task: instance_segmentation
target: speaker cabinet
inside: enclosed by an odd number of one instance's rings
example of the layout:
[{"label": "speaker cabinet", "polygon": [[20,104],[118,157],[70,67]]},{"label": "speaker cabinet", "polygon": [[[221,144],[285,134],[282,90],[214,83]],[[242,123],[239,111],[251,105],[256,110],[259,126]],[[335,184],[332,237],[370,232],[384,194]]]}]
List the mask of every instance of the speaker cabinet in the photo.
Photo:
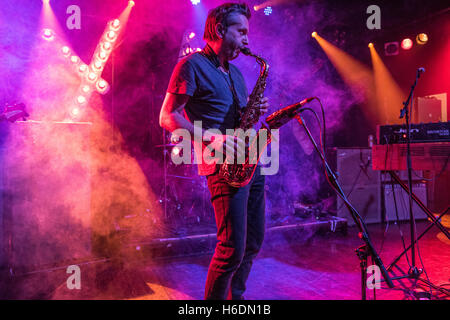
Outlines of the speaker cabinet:
[{"label": "speaker cabinet", "polygon": [[425,123],[434,122],[439,122],[443,120],[442,113],[442,104],[441,100],[440,100],[435,97],[418,97],[416,100],[416,104],[414,105],[415,113],[413,113],[415,122],[417,123],[421,122]]},{"label": "speaker cabinet", "polygon": [[[371,149],[367,148],[338,148],[336,153],[337,161],[337,165],[338,179],[344,192],[352,205],[356,209],[363,219],[365,223],[374,223],[381,222],[380,197],[380,175],[379,171],[373,171],[371,163]],[[355,225],[354,220],[342,199],[338,196],[337,201],[337,216],[347,219],[349,226]]]},{"label": "speaker cabinet", "polygon": [[1,167],[2,176],[0,188],[3,195],[1,210],[3,241],[3,267],[6,263],[9,268],[22,269],[36,269],[45,266],[52,266],[89,256],[91,244],[90,221],[90,123],[72,123],[31,121],[19,122],[8,124],[8,134],[1,150]]},{"label": "speaker cabinet", "polygon": [[[402,189],[400,185],[396,184],[393,185],[389,184],[383,184],[384,194],[384,201],[385,205],[384,209],[385,213],[385,221],[397,221],[396,208],[397,207],[398,216],[400,221],[410,220],[409,205],[409,195]],[[413,183],[413,191],[416,196],[427,206],[427,189],[425,184],[421,183]],[[427,215],[419,208],[417,204],[413,200],[413,214],[415,219],[427,219]],[[407,180],[403,182],[407,185]]]}]

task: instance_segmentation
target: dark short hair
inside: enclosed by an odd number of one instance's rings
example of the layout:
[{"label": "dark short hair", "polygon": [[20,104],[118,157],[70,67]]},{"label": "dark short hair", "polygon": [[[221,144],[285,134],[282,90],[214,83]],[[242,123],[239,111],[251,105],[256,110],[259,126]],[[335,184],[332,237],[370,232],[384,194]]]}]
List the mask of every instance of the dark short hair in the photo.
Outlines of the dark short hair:
[{"label": "dark short hair", "polygon": [[246,3],[225,3],[209,11],[206,22],[205,27],[203,38],[206,41],[215,41],[219,39],[215,31],[217,24],[221,24],[225,27],[225,31],[228,28],[229,24],[228,25],[229,16],[233,14],[240,14],[244,15],[249,20],[251,16],[251,11]]}]

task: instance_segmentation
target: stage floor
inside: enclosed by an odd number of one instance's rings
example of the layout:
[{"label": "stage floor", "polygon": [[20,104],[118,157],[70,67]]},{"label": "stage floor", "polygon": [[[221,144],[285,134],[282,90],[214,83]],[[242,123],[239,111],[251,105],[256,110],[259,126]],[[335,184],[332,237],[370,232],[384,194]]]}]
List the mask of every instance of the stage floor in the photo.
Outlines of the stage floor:
[{"label": "stage floor", "polygon": [[[363,243],[357,236],[357,229],[351,226],[346,234],[336,233],[317,234],[305,241],[298,241],[293,237],[271,241],[265,241],[262,251],[255,261],[248,282],[248,289],[245,295],[246,300],[342,300],[346,299],[357,300],[361,298],[361,280],[359,262],[354,250]],[[165,259],[150,259],[131,260],[123,264],[106,261],[91,262],[81,265],[81,289],[68,289],[66,281],[69,276],[64,269],[34,273],[17,277],[5,285],[2,299],[142,299],[157,300],[202,299],[207,270],[211,254]],[[427,275],[422,274],[422,279],[428,277],[432,283],[450,288],[450,241],[442,236],[437,228],[433,227],[419,242],[420,255]],[[386,268],[402,250],[401,237],[397,226],[391,223],[385,235],[385,225],[369,225],[370,236]],[[412,292],[404,291],[399,281],[394,281],[395,289],[376,289],[376,299],[390,299],[394,300],[411,299]],[[407,246],[409,242],[409,225],[403,224],[401,226]],[[418,234],[428,226],[428,222],[422,221],[417,223]],[[397,265],[407,272],[408,266],[404,256]],[[408,288],[412,288],[409,280],[401,281]],[[369,290],[367,299],[373,299],[373,290]],[[443,294],[433,291],[437,298],[445,298]],[[422,269],[421,260],[417,257],[417,266]],[[448,227],[449,218],[444,223]]]}]

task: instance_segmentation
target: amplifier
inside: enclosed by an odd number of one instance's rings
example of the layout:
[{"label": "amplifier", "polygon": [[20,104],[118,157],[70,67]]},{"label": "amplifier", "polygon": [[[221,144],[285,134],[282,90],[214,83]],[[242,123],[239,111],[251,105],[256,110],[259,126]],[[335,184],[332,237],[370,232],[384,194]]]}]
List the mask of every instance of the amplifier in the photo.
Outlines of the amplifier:
[{"label": "amplifier", "polygon": [[[411,143],[430,142],[446,142],[450,141],[450,122],[439,122],[435,123],[411,124]],[[393,144],[406,143],[406,125],[382,125],[384,126],[377,125],[377,138],[378,144]]]}]

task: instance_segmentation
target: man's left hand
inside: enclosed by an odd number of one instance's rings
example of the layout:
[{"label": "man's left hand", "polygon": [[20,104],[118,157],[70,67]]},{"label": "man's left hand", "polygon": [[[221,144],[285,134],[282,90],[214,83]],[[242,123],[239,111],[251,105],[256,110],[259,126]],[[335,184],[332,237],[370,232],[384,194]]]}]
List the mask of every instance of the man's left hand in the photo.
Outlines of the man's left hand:
[{"label": "man's left hand", "polygon": [[269,106],[270,106],[268,100],[268,98],[267,97],[263,97],[262,99],[261,97],[260,104],[260,111],[261,115],[262,115],[268,112]]}]

